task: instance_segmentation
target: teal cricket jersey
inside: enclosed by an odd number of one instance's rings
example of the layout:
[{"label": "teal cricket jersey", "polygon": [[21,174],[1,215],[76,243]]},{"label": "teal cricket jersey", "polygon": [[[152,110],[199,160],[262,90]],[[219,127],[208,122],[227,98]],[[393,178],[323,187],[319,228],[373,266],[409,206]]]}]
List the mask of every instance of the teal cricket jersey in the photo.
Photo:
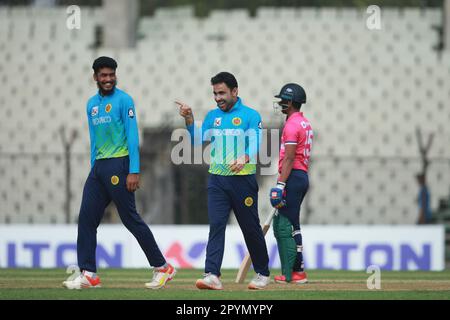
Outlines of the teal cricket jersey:
[{"label": "teal cricket jersey", "polygon": [[[255,110],[243,104],[239,97],[237,101],[229,112],[224,112],[219,108],[209,111],[204,120],[201,128],[193,124],[186,127],[190,133],[193,144],[199,144],[207,141],[211,141],[211,160],[209,173],[213,174],[226,176],[237,175],[247,175],[256,173],[256,161],[260,143],[262,126],[260,114]],[[235,173],[230,170],[230,166],[233,161],[244,155],[248,155],[250,160],[239,173]]]},{"label": "teal cricket jersey", "polygon": [[87,105],[87,113],[89,126],[91,147],[91,166],[93,167],[95,160],[122,157],[129,155],[130,167],[129,173],[139,173],[140,169],[139,156],[139,141],[136,114],[133,99],[125,92],[115,87],[113,94],[103,96],[98,93],[89,99]]}]

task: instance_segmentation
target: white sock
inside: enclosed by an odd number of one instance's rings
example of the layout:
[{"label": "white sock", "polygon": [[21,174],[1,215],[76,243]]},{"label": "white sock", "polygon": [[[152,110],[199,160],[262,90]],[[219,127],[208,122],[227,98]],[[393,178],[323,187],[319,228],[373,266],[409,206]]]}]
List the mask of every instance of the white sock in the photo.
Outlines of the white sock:
[{"label": "white sock", "polygon": [[88,276],[88,277],[92,278],[96,275],[95,274],[94,272],[84,271],[84,275]]}]

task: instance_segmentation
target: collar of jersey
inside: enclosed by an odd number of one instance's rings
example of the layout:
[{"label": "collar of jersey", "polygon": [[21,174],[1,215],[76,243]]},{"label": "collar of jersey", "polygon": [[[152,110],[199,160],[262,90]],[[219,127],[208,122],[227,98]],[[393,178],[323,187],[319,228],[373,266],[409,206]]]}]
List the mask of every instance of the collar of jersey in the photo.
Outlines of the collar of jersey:
[{"label": "collar of jersey", "polygon": [[100,89],[99,91],[98,89],[97,96],[99,99],[110,98],[114,96],[118,92],[118,88],[116,87],[115,87],[112,94],[104,96],[103,97],[100,93]]},{"label": "collar of jersey", "polygon": [[303,117],[303,112],[297,111],[299,112],[294,112],[289,118],[299,117]]}]

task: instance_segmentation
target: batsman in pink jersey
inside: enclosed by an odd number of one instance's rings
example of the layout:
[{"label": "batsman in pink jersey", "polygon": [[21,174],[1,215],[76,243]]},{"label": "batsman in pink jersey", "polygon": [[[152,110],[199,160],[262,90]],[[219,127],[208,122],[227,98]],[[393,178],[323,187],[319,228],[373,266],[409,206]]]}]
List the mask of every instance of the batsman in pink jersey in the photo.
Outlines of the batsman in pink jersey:
[{"label": "batsman in pink jersey", "polygon": [[275,276],[275,282],[280,283],[292,282],[299,283],[307,283],[307,276],[304,270],[302,238],[300,226],[300,207],[309,187],[308,170],[313,138],[313,131],[310,123],[300,111],[302,104],[306,103],[306,95],[304,89],[299,85],[292,82],[282,87],[281,92],[274,97],[281,99],[276,105],[277,110],[281,106],[281,112],[287,116],[285,125],[282,132],[280,151],[278,177],[276,186],[270,190],[270,200],[273,207],[278,209],[278,214],[274,217],[273,224],[274,235],[277,241],[280,258],[282,275]]}]

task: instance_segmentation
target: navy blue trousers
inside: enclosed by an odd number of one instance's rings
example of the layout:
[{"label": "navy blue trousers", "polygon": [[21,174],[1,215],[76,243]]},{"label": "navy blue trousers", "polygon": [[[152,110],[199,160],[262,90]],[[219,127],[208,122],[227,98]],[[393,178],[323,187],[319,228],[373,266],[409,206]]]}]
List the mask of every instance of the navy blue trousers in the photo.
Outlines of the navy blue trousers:
[{"label": "navy blue trousers", "polygon": [[[286,193],[285,198],[286,202],[286,206],[278,210],[278,212],[288,218],[293,226],[293,237],[298,248],[302,247],[302,236],[300,232],[300,211],[301,205],[309,187],[309,179],[306,171],[293,169],[287,180],[285,189]],[[297,251],[297,259],[294,265],[293,271],[303,271],[303,256],[302,251]]]},{"label": "navy blue trousers", "polygon": [[129,192],[126,188],[126,180],[129,170],[129,156],[126,157],[96,160],[94,166],[91,170],[84,187],[82,201],[79,215],[78,228],[77,248],[78,264],[80,269],[92,272],[96,272],[96,263],[97,229],[104,214],[104,211],[111,201],[115,203],[122,221],[126,228],[134,235],[145,254],[151,266],[158,267],[164,265],[166,261],[158,247],[153,235],[148,226],[142,219],[136,210],[134,192]]},{"label": "navy blue trousers", "polygon": [[210,227],[206,255],[205,272],[214,274],[220,277],[220,271],[223,259],[225,242],[225,232],[231,209],[233,210],[244,237],[245,242],[252,260],[255,272],[269,277],[269,270],[268,266],[269,260],[268,253],[258,214],[258,186],[255,175],[231,176],[223,176],[210,174],[208,184],[208,214]]}]

